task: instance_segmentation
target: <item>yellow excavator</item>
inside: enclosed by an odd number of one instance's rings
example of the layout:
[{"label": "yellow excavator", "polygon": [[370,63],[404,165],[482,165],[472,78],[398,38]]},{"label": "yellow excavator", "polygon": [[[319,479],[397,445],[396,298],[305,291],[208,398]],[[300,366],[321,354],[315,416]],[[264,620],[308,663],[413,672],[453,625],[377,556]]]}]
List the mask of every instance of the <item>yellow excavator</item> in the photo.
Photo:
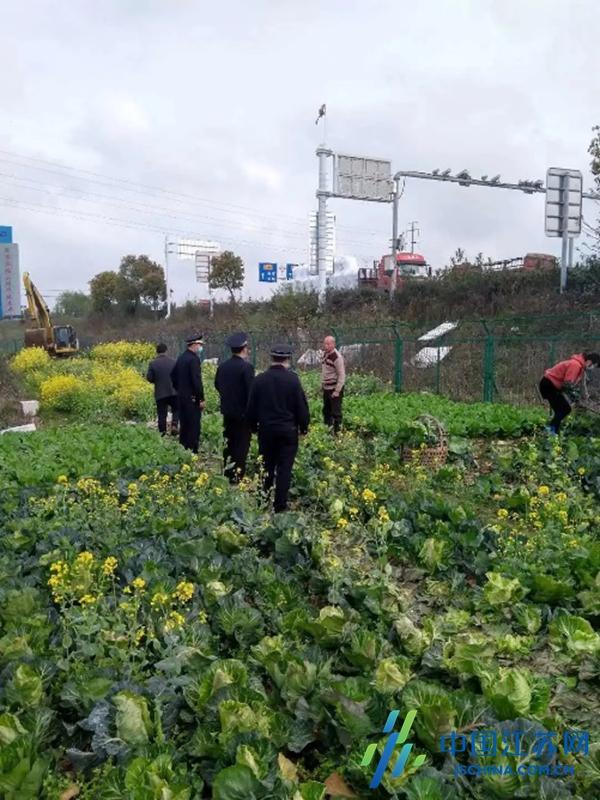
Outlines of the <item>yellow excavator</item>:
[{"label": "yellow excavator", "polygon": [[49,309],[43,297],[31,280],[28,271],[22,275],[27,301],[27,318],[28,326],[25,331],[25,347],[43,347],[51,356],[58,357],[70,356],[78,352],[79,346],[76,331],[69,325],[61,325],[53,326]]}]

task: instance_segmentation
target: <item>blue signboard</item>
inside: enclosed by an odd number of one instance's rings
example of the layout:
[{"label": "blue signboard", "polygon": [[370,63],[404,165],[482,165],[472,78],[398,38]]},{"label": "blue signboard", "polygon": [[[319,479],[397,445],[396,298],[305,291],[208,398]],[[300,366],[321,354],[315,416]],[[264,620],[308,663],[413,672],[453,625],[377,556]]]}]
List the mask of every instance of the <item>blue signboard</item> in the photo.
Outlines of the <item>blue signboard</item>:
[{"label": "blue signboard", "polygon": [[11,244],[13,240],[12,239],[12,227],[8,226],[0,226],[0,244]]},{"label": "blue signboard", "polygon": [[298,264],[291,263],[287,263],[289,264],[286,264],[286,280],[292,280],[294,276],[293,277],[293,272],[294,268],[298,266]]},{"label": "blue signboard", "polygon": [[259,262],[259,282],[277,282],[277,263],[269,262]]}]

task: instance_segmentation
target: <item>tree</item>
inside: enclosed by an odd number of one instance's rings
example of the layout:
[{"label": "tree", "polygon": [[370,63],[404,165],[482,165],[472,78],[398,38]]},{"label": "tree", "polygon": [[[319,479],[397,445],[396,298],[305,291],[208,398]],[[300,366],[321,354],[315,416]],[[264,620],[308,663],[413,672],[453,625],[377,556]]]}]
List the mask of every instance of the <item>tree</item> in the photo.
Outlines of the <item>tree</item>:
[{"label": "tree", "polygon": [[85,293],[80,291],[65,291],[59,294],[55,302],[55,313],[70,317],[84,317],[88,315],[92,306],[91,297]]},{"label": "tree", "polygon": [[121,279],[118,292],[120,303],[125,310],[135,314],[141,304],[149,306],[155,313],[166,298],[166,283],[163,268],[157,263],[153,261],[146,255],[127,255],[122,258],[119,270],[119,275]]},{"label": "tree", "polygon": [[135,315],[142,308],[150,308],[155,314],[166,300],[166,285],[163,268],[146,255],[127,255],[122,258],[118,271],[104,271],[95,276],[90,283],[92,307],[95,312],[108,313],[118,308],[121,313]]},{"label": "tree", "polygon": [[91,299],[92,311],[99,313],[106,313],[114,310],[118,302],[119,274],[114,271],[104,271],[99,273],[89,282]]},{"label": "tree", "polygon": [[212,289],[224,289],[228,291],[230,296],[231,302],[235,304],[235,296],[234,292],[242,288],[244,281],[244,267],[242,259],[231,251],[225,251],[218,256],[214,257],[211,261],[209,284]]}]

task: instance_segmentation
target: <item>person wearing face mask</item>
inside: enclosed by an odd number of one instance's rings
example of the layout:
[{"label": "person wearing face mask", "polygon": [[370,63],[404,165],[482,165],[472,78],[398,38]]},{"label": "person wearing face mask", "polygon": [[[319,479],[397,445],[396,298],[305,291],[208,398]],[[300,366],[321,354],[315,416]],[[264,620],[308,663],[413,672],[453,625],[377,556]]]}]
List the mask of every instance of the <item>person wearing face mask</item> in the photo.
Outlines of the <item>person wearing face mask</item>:
[{"label": "person wearing face mask", "polygon": [[578,399],[586,369],[600,366],[600,353],[582,353],[576,354],[546,370],[539,384],[540,393],[543,399],[547,400],[553,413],[553,417],[547,429],[550,434],[558,434],[563,420],[572,410],[571,405],[566,395],[572,400]]},{"label": "person wearing face mask", "polygon": [[198,453],[201,424],[201,413],[205,406],[200,357],[202,351],[203,335],[198,333],[186,337],[186,349],[178,358],[171,373],[171,381],[178,395],[180,432],[179,439],[182,446]]}]

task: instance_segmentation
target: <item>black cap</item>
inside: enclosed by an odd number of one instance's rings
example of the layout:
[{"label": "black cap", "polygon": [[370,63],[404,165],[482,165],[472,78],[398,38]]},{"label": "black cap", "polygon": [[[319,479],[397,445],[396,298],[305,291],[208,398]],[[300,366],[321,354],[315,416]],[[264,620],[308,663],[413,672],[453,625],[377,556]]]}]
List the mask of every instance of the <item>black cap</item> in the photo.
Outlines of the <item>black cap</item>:
[{"label": "black cap", "polygon": [[201,343],[203,342],[203,333],[197,332],[188,335],[185,340],[186,344]]},{"label": "black cap", "polygon": [[245,347],[248,343],[248,338],[246,332],[237,332],[230,335],[226,340],[226,345],[232,349],[241,349]]},{"label": "black cap", "polygon": [[290,358],[292,355],[292,348],[290,345],[282,343],[277,343],[272,346],[270,354],[274,357],[281,358]]}]

